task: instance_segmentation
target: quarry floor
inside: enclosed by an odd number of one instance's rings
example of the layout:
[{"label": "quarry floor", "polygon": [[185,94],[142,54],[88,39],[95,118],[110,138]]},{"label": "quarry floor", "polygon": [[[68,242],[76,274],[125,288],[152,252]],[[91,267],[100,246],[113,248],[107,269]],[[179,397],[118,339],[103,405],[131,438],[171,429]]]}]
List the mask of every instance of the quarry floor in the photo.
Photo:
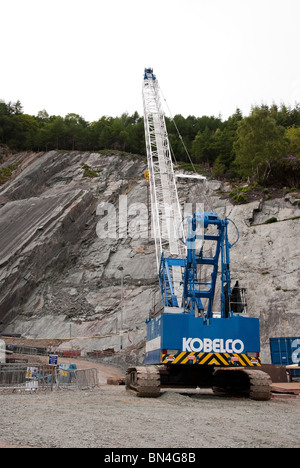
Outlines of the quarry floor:
[{"label": "quarry floor", "polygon": [[93,390],[64,390],[57,392],[17,394],[0,394],[1,415],[0,420],[0,448],[20,447],[71,448],[219,448],[227,447],[232,448],[275,448],[300,447],[299,425],[300,415],[300,398],[290,399],[274,399],[269,402],[257,402],[239,398],[218,397],[206,390],[191,396],[181,394],[174,390],[164,391],[158,399],[140,399],[125,390],[125,386],[109,386],[104,383],[106,378],[111,375],[117,376],[119,371],[108,366],[98,365],[100,387]]}]

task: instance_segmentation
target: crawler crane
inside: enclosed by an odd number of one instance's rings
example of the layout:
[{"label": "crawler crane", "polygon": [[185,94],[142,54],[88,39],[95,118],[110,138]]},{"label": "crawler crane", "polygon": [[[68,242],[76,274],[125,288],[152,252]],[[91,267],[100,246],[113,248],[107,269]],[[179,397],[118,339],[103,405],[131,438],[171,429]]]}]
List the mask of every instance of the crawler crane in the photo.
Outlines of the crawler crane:
[{"label": "crawler crane", "polygon": [[[144,366],[129,367],[126,376],[126,388],[141,397],[159,397],[161,387],[191,387],[212,388],[216,391],[221,392],[242,394],[256,400],[269,400],[271,396],[271,381],[269,375],[261,370],[259,319],[246,316],[244,312],[245,304],[240,301],[242,295],[237,283],[235,287],[231,288],[230,261],[230,250],[238,240],[238,230],[233,222],[229,218],[222,219],[213,211],[198,211],[187,217],[185,228],[182,218],[165,119],[161,104],[158,81],[151,68],[145,68],[143,86],[144,118],[149,177],[153,232],[155,240],[158,277],[161,291],[161,309],[157,312],[151,313],[147,322],[147,339]],[[228,230],[231,223],[236,230],[237,238],[231,245],[229,239]],[[220,290],[219,310],[214,312],[214,303],[217,290]],[[208,243],[210,255],[206,257],[204,247]],[[206,270],[205,281],[201,274],[202,269]]]}]

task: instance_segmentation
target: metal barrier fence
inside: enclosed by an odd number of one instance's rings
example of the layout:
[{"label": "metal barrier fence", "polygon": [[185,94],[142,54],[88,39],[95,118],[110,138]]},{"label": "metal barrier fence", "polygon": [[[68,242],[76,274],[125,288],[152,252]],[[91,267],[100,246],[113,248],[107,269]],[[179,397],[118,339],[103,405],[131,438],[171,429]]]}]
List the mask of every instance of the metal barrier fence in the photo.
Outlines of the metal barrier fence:
[{"label": "metal barrier fence", "polygon": [[76,370],[70,369],[72,370],[58,369],[57,371],[56,378],[57,388],[77,388],[82,389],[89,388],[93,388],[99,385],[98,374],[98,370],[93,368],[91,369],[80,370],[76,369]]},{"label": "metal barrier fence", "polygon": [[98,374],[98,373],[97,369],[93,369],[77,370],[76,373],[76,379],[77,387],[81,389],[88,388],[93,388],[99,385]]},{"label": "metal barrier fence", "polygon": [[99,385],[97,369],[87,369],[83,370],[73,369],[62,369],[58,367],[41,365],[34,365],[26,366],[19,364],[6,364],[4,365],[0,365],[0,390],[6,389],[33,390],[54,390],[66,388],[71,389],[80,389],[93,388]]},{"label": "metal barrier fence", "polygon": [[18,345],[7,345],[7,350],[17,354],[39,355],[49,355],[47,348],[43,347],[37,347]]}]

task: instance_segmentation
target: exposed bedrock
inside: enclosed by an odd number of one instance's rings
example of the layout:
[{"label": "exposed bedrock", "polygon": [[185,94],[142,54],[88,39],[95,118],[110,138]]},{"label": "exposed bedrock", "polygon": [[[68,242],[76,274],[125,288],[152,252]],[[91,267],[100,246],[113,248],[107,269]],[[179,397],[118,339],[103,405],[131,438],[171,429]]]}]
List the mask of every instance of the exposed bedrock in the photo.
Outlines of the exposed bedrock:
[{"label": "exposed bedrock", "polygon": [[[0,188],[0,332],[19,333],[29,337],[72,338],[66,345],[86,351],[120,347],[136,361],[142,361],[145,339],[145,322],[150,310],[159,300],[154,241],[148,237],[147,221],[148,195],[143,173],[146,168],[145,158],[131,155],[67,152],[53,151],[48,153],[23,153],[11,156],[4,164],[19,164],[11,180]],[[260,318],[263,359],[269,361],[269,338],[276,336],[300,336],[300,251],[299,247],[300,229],[300,208],[294,197],[260,199],[244,205],[233,205],[229,198],[230,184],[211,180],[206,183],[185,179],[178,179],[178,188],[181,203],[204,203],[204,209],[212,209],[222,216],[227,216],[234,221],[240,231],[240,240],[231,250],[232,279],[248,289],[248,314]],[[234,241],[236,231],[231,226],[230,235]],[[278,222],[265,224],[271,218],[276,218]],[[204,268],[202,274],[204,278],[207,273]],[[119,334],[121,329],[127,332]]]}]

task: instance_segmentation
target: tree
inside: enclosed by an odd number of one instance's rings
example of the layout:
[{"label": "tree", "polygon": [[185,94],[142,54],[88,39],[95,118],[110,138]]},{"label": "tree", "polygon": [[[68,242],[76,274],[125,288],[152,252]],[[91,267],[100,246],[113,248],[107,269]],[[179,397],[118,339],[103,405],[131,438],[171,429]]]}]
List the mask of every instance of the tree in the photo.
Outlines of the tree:
[{"label": "tree", "polygon": [[214,136],[214,132],[212,132],[207,126],[204,131],[199,131],[192,145],[192,155],[195,163],[206,163],[212,166],[217,156],[216,150],[213,145]]},{"label": "tree", "polygon": [[280,159],[286,155],[288,144],[285,134],[285,129],[277,124],[274,118],[270,117],[268,109],[257,107],[252,110],[252,114],[248,117],[239,122],[237,133],[237,139],[234,145],[234,149],[236,153],[236,157],[235,162],[242,177],[253,177],[257,180],[265,182],[270,174],[274,166]]},{"label": "tree", "polygon": [[100,149],[104,149],[111,148],[113,143],[113,133],[112,128],[113,118],[111,117],[107,117],[103,116],[99,121],[98,123],[99,135],[98,140],[98,144]]},{"label": "tree", "polygon": [[290,115],[290,126],[300,127],[300,103],[296,103],[295,108],[291,110]]},{"label": "tree", "polygon": [[214,172],[218,175],[225,175],[232,163],[235,158],[233,150],[233,146],[235,138],[235,132],[231,131],[229,127],[227,127],[222,130],[218,129],[215,133],[213,138],[212,145],[217,155],[214,165]]},{"label": "tree", "polygon": [[75,146],[78,149],[83,148],[87,148],[88,144],[87,142],[88,124],[80,115],[74,113],[70,113],[66,115],[64,123],[65,123],[65,129],[67,141],[67,148],[70,149],[75,150]]},{"label": "tree", "polygon": [[23,114],[23,107],[20,101],[18,100],[17,102],[12,105],[13,112],[15,115],[19,115]]},{"label": "tree", "polygon": [[16,114],[10,118],[10,126],[9,130],[6,135],[7,139],[7,143],[10,148],[14,149],[27,150],[31,150],[35,148],[36,144],[36,138],[37,134],[38,126],[36,119],[32,116],[24,114]]},{"label": "tree", "polygon": [[39,111],[37,115],[37,119],[41,120],[45,122],[46,121],[48,121],[49,117],[49,116],[48,112],[44,109],[40,111]]},{"label": "tree", "polygon": [[224,126],[223,130],[218,129],[215,133],[214,138],[214,147],[217,151],[218,155],[214,164],[214,174],[218,176],[223,175],[234,175],[235,171],[232,163],[233,163],[236,157],[234,147],[234,143],[236,139],[236,134],[239,123],[243,118],[241,111],[238,108],[235,113],[224,122]]},{"label": "tree", "polygon": [[127,128],[127,130],[129,134],[129,143],[128,150],[133,153],[135,154],[139,154],[144,155],[146,150],[145,140],[144,121],[143,117],[139,117],[135,124],[134,124]]},{"label": "tree", "polygon": [[66,132],[64,120],[61,116],[51,116],[49,120],[50,120],[45,129],[46,130],[44,134],[45,140],[45,148],[47,152],[50,149],[62,149],[64,140],[66,136]]},{"label": "tree", "polygon": [[8,105],[4,102],[6,101],[0,100],[0,116],[9,115]]},{"label": "tree", "polygon": [[288,150],[289,154],[294,156],[295,157],[300,158],[300,127],[296,127],[294,126],[286,130],[286,136],[289,141],[289,146]]}]

